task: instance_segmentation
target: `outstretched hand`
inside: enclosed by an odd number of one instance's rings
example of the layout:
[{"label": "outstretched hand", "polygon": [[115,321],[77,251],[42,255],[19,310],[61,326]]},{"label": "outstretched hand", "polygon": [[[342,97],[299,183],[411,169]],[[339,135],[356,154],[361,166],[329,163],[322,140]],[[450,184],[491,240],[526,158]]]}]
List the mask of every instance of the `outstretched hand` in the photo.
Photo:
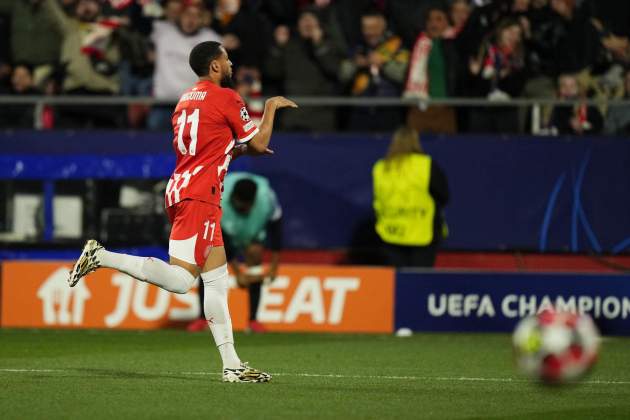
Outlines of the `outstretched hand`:
[{"label": "outstretched hand", "polygon": [[268,104],[272,104],[277,108],[279,109],[288,107],[293,108],[298,108],[298,105],[294,102],[282,96],[277,96],[275,97],[269,98],[267,101]]}]

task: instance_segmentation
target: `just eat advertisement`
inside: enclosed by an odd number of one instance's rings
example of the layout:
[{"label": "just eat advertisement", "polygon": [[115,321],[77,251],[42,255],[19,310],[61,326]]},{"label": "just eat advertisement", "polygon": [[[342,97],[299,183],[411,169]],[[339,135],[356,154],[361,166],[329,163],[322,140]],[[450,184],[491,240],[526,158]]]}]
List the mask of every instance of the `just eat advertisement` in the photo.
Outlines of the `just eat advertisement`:
[{"label": "just eat advertisement", "polygon": [[[66,281],[72,262],[4,261],[2,265],[0,322],[1,327],[152,329],[183,325],[199,315],[199,302],[196,289],[184,294],[173,294],[115,271],[103,269],[89,275],[73,288],[69,288]],[[277,278],[270,284],[263,287],[258,318],[270,331],[305,331],[387,333],[393,331],[394,270],[387,268],[373,268],[308,265],[282,265]],[[247,291],[236,287],[234,279],[230,278],[229,306],[235,330],[246,328],[249,310]]]}]

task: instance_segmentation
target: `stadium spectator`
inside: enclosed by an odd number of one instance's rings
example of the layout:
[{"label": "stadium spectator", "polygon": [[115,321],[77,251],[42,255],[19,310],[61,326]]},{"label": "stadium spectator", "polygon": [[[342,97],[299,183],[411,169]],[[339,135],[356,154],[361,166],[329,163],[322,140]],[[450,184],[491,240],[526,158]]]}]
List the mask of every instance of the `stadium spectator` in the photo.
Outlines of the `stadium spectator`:
[{"label": "stadium spectator", "polygon": [[[408,51],[403,47],[401,38],[393,34],[387,30],[387,22],[384,15],[375,9],[364,14],[361,18],[362,38],[361,42],[352,49],[349,59],[342,61],[339,73],[339,78],[341,82],[348,84],[351,95],[357,97],[392,97],[399,96],[403,85],[409,57]],[[354,130],[371,131],[390,131],[400,124],[401,116],[399,110],[395,108],[357,107],[352,111],[349,127]]]},{"label": "stadium spectator", "polygon": [[0,13],[0,65],[7,64],[12,62],[11,57],[10,45],[11,35],[11,14],[6,14]]},{"label": "stadium spectator", "polygon": [[[558,36],[554,15],[548,4],[548,0],[534,0],[526,17],[521,20],[525,33],[526,65],[528,76],[520,96],[525,98],[552,99],[556,96],[556,85],[555,81],[556,75],[555,40]],[[519,111],[519,131],[525,132],[529,110],[522,107]],[[548,121],[553,106],[543,106],[543,121]]]},{"label": "stadium spectator", "polygon": [[[475,86],[475,92],[477,96],[483,96],[493,101],[503,101],[519,96],[526,80],[524,47],[522,37],[522,28],[518,21],[511,19],[507,19],[500,22],[489,42],[483,44],[477,57],[470,60],[469,67]],[[477,132],[515,132],[518,126],[518,115],[516,109],[508,107],[494,107],[490,109],[475,109],[471,111],[470,130]]]},{"label": "stadium spectator", "polygon": [[598,0],[590,2],[591,13],[594,18],[602,22],[610,31],[612,33],[618,36],[630,36],[630,2],[622,2],[615,0]]},{"label": "stadium spectator", "polygon": [[[601,114],[596,107],[587,105],[582,103],[577,104],[559,105],[554,108],[551,116],[550,125],[553,132],[560,135],[573,135],[596,134],[602,131],[603,119]],[[558,82],[558,98],[566,100],[576,101],[585,98],[580,89],[578,79],[575,75],[567,74],[559,75]]]},{"label": "stadium spectator", "polygon": [[[617,36],[609,32],[605,37],[602,38],[602,44],[606,50],[610,53],[611,57],[610,56],[611,61],[620,62],[618,63],[626,64],[630,63],[630,41],[628,37]],[[604,30],[603,26],[601,30]]]},{"label": "stadium spectator", "polygon": [[[202,28],[204,11],[201,6],[195,3],[188,3],[183,9],[176,24],[166,20],[154,22],[151,36],[155,50],[155,67],[153,79],[154,83],[153,92],[155,98],[159,99],[176,101],[187,88],[195,82],[196,76],[189,66],[187,59],[189,53],[194,46],[204,41],[220,41],[220,36],[214,31],[208,28]],[[157,106],[150,111],[147,127],[154,130],[167,130],[171,128],[171,120],[172,106]]]},{"label": "stadium spectator", "polygon": [[475,7],[472,11],[464,27],[460,32],[460,36],[458,36],[458,48],[462,58],[474,57],[479,53],[479,49],[489,35],[493,34],[500,22],[508,18],[519,21],[528,14],[530,4],[530,0],[498,0],[483,2],[481,6]]},{"label": "stadium spectator", "polygon": [[[246,172],[233,172],[225,176],[222,205],[223,213],[221,220],[221,227],[228,260],[238,286],[249,290],[249,329],[254,332],[265,332],[264,326],[258,322],[256,317],[260,299],[261,288],[264,281],[273,281],[277,275],[279,260],[279,252],[282,247],[282,209],[272,188],[266,178]],[[206,329],[207,325],[202,312],[200,321],[192,322],[187,329],[194,331]],[[271,250],[271,263],[266,271],[263,266],[263,253],[266,247]],[[201,303],[204,297],[200,292]]]},{"label": "stadium spectator", "polygon": [[45,0],[0,0],[0,14],[5,14],[10,17],[11,29],[9,39],[11,51],[11,63],[23,63],[33,67],[35,74],[35,83],[37,84],[51,72],[54,65],[59,62],[62,42],[62,33],[58,29],[54,21],[50,19]]},{"label": "stadium spectator", "polygon": [[[605,123],[605,134],[616,135],[630,136],[630,105],[616,105],[609,108]],[[624,77],[624,90],[623,99],[630,100],[630,69],[626,69]]]},{"label": "stadium spectator", "polygon": [[[15,104],[3,108],[0,114],[0,127],[21,128],[34,128],[34,113],[35,109],[34,105],[28,104]],[[11,87],[9,93],[17,95],[36,95],[40,93],[34,84],[32,67],[28,64],[15,64],[11,77]]]},{"label": "stadium spectator", "polygon": [[469,0],[453,0],[450,5],[449,10],[449,17],[451,25],[444,34],[444,38],[449,39],[456,39],[464,28],[470,16],[472,9]]},{"label": "stadium spectator", "polygon": [[113,19],[107,19],[101,15],[101,3],[97,0],[77,0],[74,10],[74,17],[68,17],[55,0],[42,0],[46,18],[52,21],[57,32],[61,34],[63,38],[61,61],[65,68],[66,73],[62,89],[66,94],[114,94],[119,92],[119,83],[117,68],[120,57],[119,47],[114,33],[116,28],[120,26],[120,22]]},{"label": "stadium spectator", "polygon": [[250,117],[258,126],[261,122],[264,109],[264,102],[262,99],[262,80],[260,71],[256,67],[241,66],[236,72],[235,78],[236,90],[242,98],[248,98],[246,105]]},{"label": "stadium spectator", "polygon": [[121,85],[120,94],[125,95],[131,95],[150,96],[152,91],[155,56],[152,44],[149,37],[152,29],[154,19],[161,16],[166,20],[172,19],[175,12],[175,19],[178,19],[182,3],[178,0],[168,0],[161,9],[148,6],[158,6],[154,3],[147,3],[143,6],[136,2],[131,3],[126,10],[130,22],[128,28],[123,28],[119,31],[121,55],[120,70]]},{"label": "stadium spectator", "polygon": [[[337,75],[343,55],[341,48],[330,39],[321,26],[317,13],[312,9],[306,9],[299,15],[296,34],[292,34],[287,26],[278,26],[273,34],[275,42],[269,53],[265,67],[266,73],[270,79],[282,83],[283,90],[286,95],[330,96],[334,94],[337,82]],[[335,127],[335,117],[334,110],[322,107],[302,107],[289,114],[283,116],[283,128],[291,130],[322,131],[332,131]]]},{"label": "stadium spectator", "polygon": [[182,0],[165,0],[163,4],[163,15],[165,20],[174,24],[177,24],[183,8],[183,4]]},{"label": "stadium spectator", "polygon": [[411,48],[419,33],[425,30],[424,24],[426,23],[428,11],[435,7],[440,7],[446,10],[447,0],[396,0],[385,2],[386,15],[389,17],[389,25],[395,33],[401,37],[405,46]]},{"label": "stadium spectator", "polygon": [[11,79],[12,69],[11,65],[7,62],[0,62],[0,93],[5,94],[10,93],[11,89]]},{"label": "stadium spectator", "polygon": [[437,248],[445,233],[445,222],[442,215],[442,210],[449,200],[448,182],[445,175],[441,169],[429,155],[423,153],[417,132],[410,127],[402,127],[395,132],[386,155],[373,166],[374,207],[376,218],[376,231],[384,243],[384,252],[390,265],[398,267],[405,266],[432,267],[435,262]]},{"label": "stadium spectator", "polygon": [[213,16],[212,27],[223,37],[222,43],[228,52],[236,70],[240,65],[261,68],[263,64],[268,45],[271,43],[271,30],[268,22],[262,16],[251,11],[246,2],[239,0],[217,0]]},{"label": "stadium spectator", "polygon": [[[412,52],[404,95],[406,97],[442,99],[456,95],[457,77],[457,52],[452,40],[444,39],[448,29],[448,18],[446,12],[438,7],[429,10],[427,17],[426,30],[418,36]],[[410,108],[407,117],[407,124],[419,132],[449,133],[454,134],[457,130],[455,112],[451,107],[443,106],[432,106],[426,109],[415,107]]]},{"label": "stadium spectator", "polygon": [[565,73],[577,73],[596,63],[598,54],[602,53],[601,43],[597,31],[588,13],[587,6],[578,7],[576,0],[550,0],[550,4],[553,14],[553,27],[554,37],[549,41],[553,47],[554,62],[556,66],[554,74],[559,75]]},{"label": "stadium spectator", "polygon": [[[55,0],[43,0],[42,7],[46,17],[53,23],[55,29],[63,38],[60,63],[63,67],[64,76],[61,88],[62,93],[72,95],[110,95],[119,93],[119,86],[118,66],[120,58],[120,50],[116,33],[122,22],[117,19],[104,17],[101,12],[101,2],[97,0],[78,0],[73,6],[73,16],[69,17]],[[105,106],[93,107],[73,106],[58,107],[57,127],[108,128],[122,127],[124,123],[124,114],[119,107]]]}]

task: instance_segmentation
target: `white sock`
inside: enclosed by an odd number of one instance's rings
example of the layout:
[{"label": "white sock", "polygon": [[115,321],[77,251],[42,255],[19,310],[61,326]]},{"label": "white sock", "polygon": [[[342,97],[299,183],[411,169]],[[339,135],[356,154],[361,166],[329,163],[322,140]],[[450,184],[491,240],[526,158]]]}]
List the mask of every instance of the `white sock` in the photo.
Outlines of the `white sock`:
[{"label": "white sock", "polygon": [[228,277],[227,264],[223,266],[201,274],[204,285],[204,311],[212,334],[221,356],[224,368],[240,368],[240,360],[234,348],[234,343],[231,319],[229,312],[227,298],[228,286],[227,281]]},{"label": "white sock", "polygon": [[176,293],[185,293],[189,290],[196,284],[196,280],[190,272],[179,266],[175,265],[171,265],[161,260],[149,257],[140,257],[111,252],[101,248],[97,253],[97,257],[100,262],[102,267],[112,268],[127,274],[139,280],[151,283],[168,291]]}]

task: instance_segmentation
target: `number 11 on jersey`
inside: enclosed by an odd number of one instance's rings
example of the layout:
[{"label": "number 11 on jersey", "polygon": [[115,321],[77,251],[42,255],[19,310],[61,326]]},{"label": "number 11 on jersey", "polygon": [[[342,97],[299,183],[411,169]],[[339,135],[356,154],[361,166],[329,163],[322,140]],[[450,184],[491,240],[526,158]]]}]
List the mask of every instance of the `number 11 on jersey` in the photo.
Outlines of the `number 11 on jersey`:
[{"label": "number 11 on jersey", "polygon": [[207,220],[204,224],[205,228],[203,238],[205,241],[207,238],[209,227],[211,231],[210,236],[210,241],[212,241],[213,240],[216,223],[215,222],[211,223],[208,221]]},{"label": "number 11 on jersey", "polygon": [[[199,109],[194,109],[192,113],[187,116],[185,108],[181,113],[177,121],[178,127],[178,150],[184,155],[189,154],[193,157],[196,152],[197,136],[199,121]],[[188,136],[185,135],[185,128],[187,124],[191,124]],[[189,138],[190,140],[188,149],[185,147],[184,138]]]}]

